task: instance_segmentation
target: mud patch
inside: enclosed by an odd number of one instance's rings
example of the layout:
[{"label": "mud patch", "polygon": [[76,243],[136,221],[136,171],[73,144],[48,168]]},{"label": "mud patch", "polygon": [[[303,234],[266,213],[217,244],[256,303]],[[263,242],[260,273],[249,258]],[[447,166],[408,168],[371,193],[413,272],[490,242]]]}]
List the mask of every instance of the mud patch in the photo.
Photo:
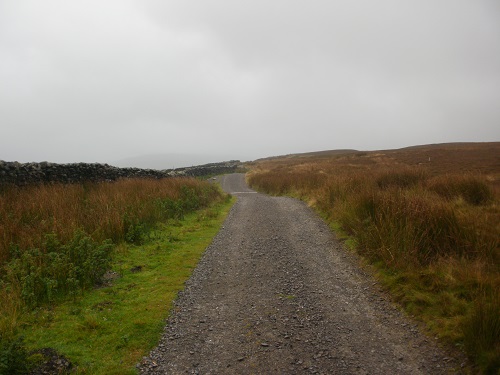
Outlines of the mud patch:
[{"label": "mud patch", "polygon": [[43,348],[30,352],[29,360],[35,362],[35,367],[28,373],[31,375],[56,375],[69,374],[73,368],[73,364],[65,357],[52,348]]}]

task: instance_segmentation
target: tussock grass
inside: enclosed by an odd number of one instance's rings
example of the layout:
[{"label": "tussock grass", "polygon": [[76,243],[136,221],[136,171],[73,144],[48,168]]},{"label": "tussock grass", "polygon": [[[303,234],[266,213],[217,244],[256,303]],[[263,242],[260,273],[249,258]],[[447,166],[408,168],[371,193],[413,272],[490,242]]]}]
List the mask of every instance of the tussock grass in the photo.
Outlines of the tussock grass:
[{"label": "tussock grass", "polygon": [[493,189],[480,177],[467,174],[462,175],[449,175],[439,176],[429,181],[428,186],[429,190],[433,191],[445,198],[449,200],[458,199],[460,198],[473,205],[482,205],[491,202],[494,198]]},{"label": "tussock grass", "polygon": [[[500,290],[500,260],[499,256],[500,220],[498,192],[495,188],[495,173],[489,176],[468,171],[462,173],[444,174],[440,165],[409,166],[377,153],[364,155],[336,155],[331,157],[283,158],[255,163],[247,178],[250,185],[258,190],[272,194],[285,194],[306,200],[355,244],[356,251],[374,265],[380,278],[407,312],[425,322],[433,334],[439,336],[446,342],[464,348],[483,372],[498,368],[500,334],[498,330],[500,300],[494,292]],[[410,158],[410,151],[406,151],[405,157]],[[448,164],[451,159],[442,157]]]},{"label": "tussock grass", "polygon": [[464,321],[463,330],[467,350],[474,355],[482,366],[485,373],[496,374],[500,366],[500,290],[489,291],[479,295],[474,306]]},{"label": "tussock grass", "polygon": [[393,188],[409,188],[415,186],[424,180],[425,180],[426,176],[421,169],[410,169],[406,170],[401,167],[401,170],[391,171],[386,172],[379,175],[376,180],[378,187],[382,189]]}]

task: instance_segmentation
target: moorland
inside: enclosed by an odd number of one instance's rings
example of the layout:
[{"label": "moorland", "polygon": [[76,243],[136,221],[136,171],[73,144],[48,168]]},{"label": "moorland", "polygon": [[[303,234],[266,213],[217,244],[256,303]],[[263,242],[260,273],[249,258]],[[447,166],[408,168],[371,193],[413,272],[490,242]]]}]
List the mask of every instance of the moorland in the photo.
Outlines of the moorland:
[{"label": "moorland", "polygon": [[443,343],[465,351],[483,373],[496,373],[500,367],[500,210],[499,203],[500,181],[500,142],[488,143],[460,143],[417,146],[402,149],[364,152],[347,150],[288,155],[258,160],[251,164],[251,170],[247,177],[248,184],[259,191],[274,195],[287,195],[304,200],[324,218],[353,251],[360,255],[399,305],[408,315],[422,321],[429,333]]}]

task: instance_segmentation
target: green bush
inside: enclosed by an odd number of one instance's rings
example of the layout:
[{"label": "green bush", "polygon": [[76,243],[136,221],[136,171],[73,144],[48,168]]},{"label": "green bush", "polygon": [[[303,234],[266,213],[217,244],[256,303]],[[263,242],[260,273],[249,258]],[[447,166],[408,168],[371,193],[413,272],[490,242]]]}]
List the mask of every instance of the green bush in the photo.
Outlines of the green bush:
[{"label": "green bush", "polygon": [[178,200],[169,199],[165,199],[159,202],[159,203],[163,210],[167,213],[167,217],[170,218],[178,219],[180,220],[184,218],[185,211],[184,208],[182,201]]},{"label": "green bush", "polygon": [[217,190],[211,185],[205,188],[201,187],[196,187],[182,186],[180,190],[180,196],[176,199],[172,199],[168,198],[164,199],[157,199],[156,204],[157,208],[162,212],[162,216],[166,219],[175,219],[182,220],[186,214],[207,206],[213,199],[214,195],[218,194]]},{"label": "green bush", "polygon": [[71,241],[65,245],[61,244],[55,235],[46,235],[42,250],[35,248],[28,249],[21,251],[17,248],[13,248],[11,261],[5,267],[7,280],[18,286],[22,297],[27,306],[33,307],[45,302],[52,302],[56,297],[75,294],[84,289],[92,287],[97,283],[109,267],[110,259],[111,241],[105,241],[99,244],[94,241],[87,235],[81,231],[77,231]]},{"label": "green bush", "polygon": [[140,245],[144,243],[144,240],[149,230],[148,229],[146,225],[142,223],[143,224],[133,224],[129,225],[128,229],[125,235],[125,238],[126,242],[137,245]]},{"label": "green bush", "polygon": [[0,375],[5,375],[24,374],[28,373],[27,359],[28,355],[23,343],[22,337],[14,339],[5,337],[0,334]]}]

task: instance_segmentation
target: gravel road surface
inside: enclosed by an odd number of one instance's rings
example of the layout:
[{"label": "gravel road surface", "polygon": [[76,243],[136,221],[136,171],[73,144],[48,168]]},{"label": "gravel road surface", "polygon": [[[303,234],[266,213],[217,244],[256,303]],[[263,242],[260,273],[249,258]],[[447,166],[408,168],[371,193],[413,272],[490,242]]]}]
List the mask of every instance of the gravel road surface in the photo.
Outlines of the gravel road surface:
[{"label": "gravel road surface", "polygon": [[301,201],[284,197],[272,197],[256,193],[246,186],[243,173],[219,177],[223,189],[238,198],[221,230],[210,245],[177,301],[158,346],[138,365],[141,374],[410,374],[437,374],[460,373],[460,362],[440,350],[433,341],[420,333],[417,326],[406,318],[389,302],[372,278],[360,269],[356,257],[343,248],[323,221]]}]

